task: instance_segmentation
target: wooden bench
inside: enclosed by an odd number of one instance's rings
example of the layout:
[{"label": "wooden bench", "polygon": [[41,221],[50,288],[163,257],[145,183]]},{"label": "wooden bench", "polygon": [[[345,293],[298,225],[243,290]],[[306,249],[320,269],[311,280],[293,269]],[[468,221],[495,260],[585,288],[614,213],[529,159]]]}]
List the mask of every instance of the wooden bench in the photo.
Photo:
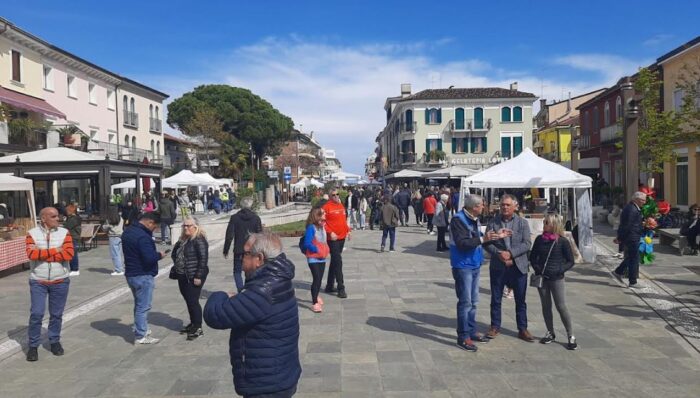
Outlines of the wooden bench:
[{"label": "wooden bench", "polygon": [[659,240],[662,245],[672,246],[673,242],[677,240],[678,242],[679,255],[683,256],[688,243],[687,237],[680,235],[680,228],[671,228],[667,229],[658,229],[657,231],[659,235]]}]

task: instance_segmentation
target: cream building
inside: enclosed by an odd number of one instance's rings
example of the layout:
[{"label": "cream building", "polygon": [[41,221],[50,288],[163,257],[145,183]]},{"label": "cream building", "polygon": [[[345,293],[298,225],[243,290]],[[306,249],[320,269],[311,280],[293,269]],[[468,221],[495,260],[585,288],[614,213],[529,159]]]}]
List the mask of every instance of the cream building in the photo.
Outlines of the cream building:
[{"label": "cream building", "polygon": [[387,166],[386,174],[404,169],[426,170],[454,165],[465,165],[472,168],[482,168],[517,155],[526,147],[532,147],[532,105],[536,98],[534,94],[518,91],[516,82],[509,89],[499,88],[464,88],[430,89],[411,94],[411,84],[402,84],[401,96],[387,98],[385,105],[387,125],[378,135],[377,140],[383,164]]}]

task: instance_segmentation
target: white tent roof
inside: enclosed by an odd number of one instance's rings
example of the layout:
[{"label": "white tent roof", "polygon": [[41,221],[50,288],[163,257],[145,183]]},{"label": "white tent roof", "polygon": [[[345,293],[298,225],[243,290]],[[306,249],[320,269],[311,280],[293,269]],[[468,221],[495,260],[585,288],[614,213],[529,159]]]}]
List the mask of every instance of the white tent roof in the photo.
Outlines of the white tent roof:
[{"label": "white tent roof", "polygon": [[0,191],[33,191],[33,182],[32,180],[14,176],[10,174],[0,174]]},{"label": "white tent roof", "polygon": [[422,173],[418,171],[406,169],[404,169],[395,173],[388,175],[385,177],[386,179],[397,178],[420,178],[422,177]]},{"label": "white tent roof", "polygon": [[188,186],[196,186],[203,185],[200,179],[191,171],[185,169],[170,177],[163,179],[163,187],[167,187]]},{"label": "white tent roof", "polygon": [[458,166],[451,166],[449,167],[440,169],[429,172],[423,173],[420,175],[424,178],[453,178],[466,177],[471,176],[478,173],[480,171]]},{"label": "white tent roof", "polygon": [[233,188],[233,184],[232,179],[228,178],[217,178],[219,179],[215,179],[218,183],[220,185],[228,185]]},{"label": "white tent roof", "polygon": [[208,173],[204,172],[205,173],[196,173],[195,176],[203,183],[207,185],[220,185],[219,181],[218,181]]},{"label": "white tent roof", "polygon": [[311,178],[309,182],[311,186],[312,185],[321,188],[325,187],[324,186],[324,184],[318,180]]},{"label": "white tent roof", "polygon": [[[118,184],[112,185],[110,190],[114,191],[116,189],[134,189],[136,188],[135,179],[131,179]],[[155,187],[155,182],[153,179],[149,179],[151,180],[151,187]]]},{"label": "white tent roof", "polygon": [[469,188],[590,188],[592,184],[592,179],[558,164],[539,157],[529,148],[525,148],[520,155],[464,179],[463,183]]},{"label": "white tent roof", "polygon": [[294,184],[292,184],[292,187],[297,188],[302,188],[306,187],[310,185],[310,181],[307,177],[303,177]]},{"label": "white tent roof", "polygon": [[0,157],[0,163],[14,163],[19,156],[21,162],[25,162],[29,163],[36,162],[51,162],[86,161],[104,160],[105,157],[64,147],[59,147],[55,148],[51,148]]},{"label": "white tent roof", "polygon": [[331,179],[339,180],[352,179],[358,179],[362,176],[355,174],[350,173],[348,172],[340,171],[331,175]]}]

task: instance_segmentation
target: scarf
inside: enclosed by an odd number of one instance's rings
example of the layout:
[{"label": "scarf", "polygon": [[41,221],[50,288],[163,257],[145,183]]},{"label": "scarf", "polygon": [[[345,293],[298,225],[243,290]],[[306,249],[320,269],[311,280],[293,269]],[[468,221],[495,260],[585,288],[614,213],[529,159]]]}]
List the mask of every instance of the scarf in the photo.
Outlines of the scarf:
[{"label": "scarf", "polygon": [[544,232],[542,235],[543,240],[548,242],[551,241],[555,241],[558,239],[558,235],[550,232]]}]

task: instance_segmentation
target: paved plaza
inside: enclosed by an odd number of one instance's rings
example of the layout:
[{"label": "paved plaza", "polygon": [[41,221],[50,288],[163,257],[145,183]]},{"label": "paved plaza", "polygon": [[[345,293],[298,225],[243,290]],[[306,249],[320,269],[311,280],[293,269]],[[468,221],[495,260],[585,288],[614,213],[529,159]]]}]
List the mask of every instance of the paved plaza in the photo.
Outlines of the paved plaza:
[{"label": "paved plaza", "polygon": [[[618,262],[603,251],[596,264],[576,265],[567,275],[567,298],[580,350],[566,351],[563,326],[554,313],[558,341],[550,345],[524,342],[516,338],[513,300],[504,299],[503,334],[472,354],[455,347],[456,300],[447,253],[435,253],[435,236],[428,236],[422,227],[398,227],[396,253],[378,253],[380,231],[356,231],[343,256],[348,298],[343,300],[324,294],[325,307],[322,315],[310,312],[310,272],[296,245],[298,238],[284,238],[286,251],[297,267],[295,281],[301,321],[300,351],[303,370],[297,397],[700,397],[700,357],[697,343],[699,280],[691,268],[696,258],[683,257],[687,265],[671,263],[673,257],[662,255],[655,268],[645,268],[644,289],[637,293],[621,286],[611,276],[609,267]],[[163,339],[154,346],[132,346],[132,300],[123,277],[110,277],[111,265],[106,245],[81,254],[81,275],[73,278],[62,339],[67,354],[55,358],[45,346],[39,350],[39,362],[27,363],[16,341],[24,344],[29,302],[26,270],[0,278],[0,323],[3,329],[0,341],[1,397],[235,396],[228,354],[228,332],[205,328],[205,335],[191,343],[178,333],[188,313],[174,281],[159,277],[149,320],[155,337]],[[203,293],[233,289],[230,261],[221,256],[221,240],[211,239],[210,275]],[[529,330],[536,336],[543,336],[544,328],[537,291],[528,289]],[[482,270],[478,322],[483,332],[489,325],[489,281],[487,265]],[[654,309],[654,303],[674,295],[675,288],[683,288],[675,310]],[[604,227],[596,239],[602,244],[610,240]],[[673,279],[668,272],[682,277]]]}]

